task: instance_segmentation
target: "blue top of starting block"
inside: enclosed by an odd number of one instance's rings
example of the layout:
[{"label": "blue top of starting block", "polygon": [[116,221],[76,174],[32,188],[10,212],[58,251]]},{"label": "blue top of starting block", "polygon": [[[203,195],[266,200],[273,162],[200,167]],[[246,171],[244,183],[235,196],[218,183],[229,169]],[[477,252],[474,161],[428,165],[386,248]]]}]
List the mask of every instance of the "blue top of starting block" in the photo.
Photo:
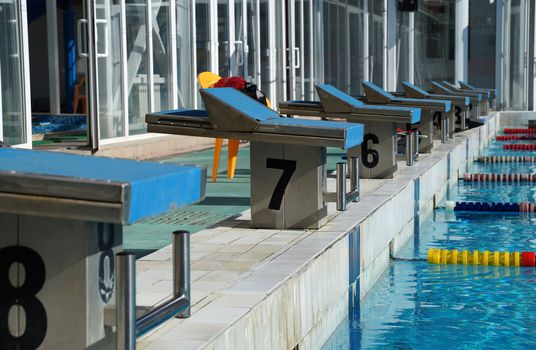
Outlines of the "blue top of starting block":
[{"label": "blue top of starting block", "polygon": [[391,100],[395,98],[395,96],[388,92],[382,89],[373,83],[368,81],[363,81],[361,85],[366,86],[374,90],[379,94]]},{"label": "blue top of starting block", "polygon": [[317,120],[293,118],[278,118],[264,122],[265,125],[295,126],[308,127],[313,128],[326,129],[345,130],[345,144],[344,148],[347,149],[361,144],[363,140],[364,128],[363,124],[355,123],[331,121]]},{"label": "blue top of starting block", "polygon": [[420,93],[424,95],[431,95],[428,92],[421,88],[407,81],[404,81],[401,83],[409,86]]},{"label": "blue top of starting block", "polygon": [[352,106],[363,106],[364,104],[363,102],[351,96],[336,88],[330,84],[322,84],[317,86],[317,89],[318,88],[325,91],[331,95],[336,97],[340,100]]},{"label": "blue top of starting block", "polygon": [[13,148],[0,148],[0,173],[4,173],[39,176],[68,178],[71,182],[113,183],[121,183],[130,188],[130,202],[122,203],[124,210],[128,210],[128,218],[126,223],[132,223],[144,218],[161,214],[175,208],[198,202],[204,197],[205,172],[202,167],[192,166],[180,166],[169,164],[131,160],[67,154],[63,153],[17,149]]},{"label": "blue top of starting block", "polygon": [[247,114],[248,117],[259,121],[263,121],[275,118],[279,118],[280,116],[277,112],[267,107],[261,103],[234,88],[209,88],[202,90],[206,93],[242,112]]}]

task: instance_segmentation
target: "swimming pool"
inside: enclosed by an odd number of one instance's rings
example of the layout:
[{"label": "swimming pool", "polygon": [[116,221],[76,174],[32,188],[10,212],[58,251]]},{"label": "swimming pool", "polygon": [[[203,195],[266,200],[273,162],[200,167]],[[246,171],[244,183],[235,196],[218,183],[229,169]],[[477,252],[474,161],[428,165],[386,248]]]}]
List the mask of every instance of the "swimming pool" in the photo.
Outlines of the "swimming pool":
[{"label": "swimming pool", "polygon": [[[396,256],[376,285],[362,301],[360,307],[348,311],[349,315],[338,327],[322,349],[436,349],[442,345],[465,349],[496,348],[521,349],[532,348],[536,343],[536,269],[532,268],[513,268],[482,266],[444,265],[430,265],[425,261],[428,248],[515,251],[536,251],[536,218],[518,213],[462,213],[443,208],[435,210],[433,214],[418,225],[414,236]],[[487,183],[459,183],[449,191],[449,200],[484,201],[536,201],[535,187],[530,184],[511,185]],[[468,169],[475,172],[536,172],[536,164],[490,164],[476,163]],[[493,142],[484,153],[488,155],[507,154],[519,154],[512,151],[504,151],[497,146],[500,142]],[[536,155],[536,152],[522,152],[525,155]]]}]

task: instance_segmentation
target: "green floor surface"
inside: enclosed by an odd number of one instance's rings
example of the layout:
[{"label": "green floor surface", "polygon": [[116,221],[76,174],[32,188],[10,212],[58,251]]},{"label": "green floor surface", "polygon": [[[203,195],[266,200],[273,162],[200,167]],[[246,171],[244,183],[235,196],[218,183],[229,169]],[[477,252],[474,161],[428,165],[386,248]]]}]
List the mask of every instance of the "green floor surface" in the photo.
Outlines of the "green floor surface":
[{"label": "green floor surface", "polygon": [[[162,160],[167,163],[178,164],[190,164],[203,165],[207,167],[207,187],[205,200],[198,204],[178,209],[161,216],[144,220],[136,224],[124,227],[124,248],[135,253],[139,257],[146,255],[171,243],[171,233],[176,230],[187,230],[194,233],[217,223],[225,219],[238,214],[249,208],[250,204],[250,173],[249,164],[250,150],[248,145],[240,145],[234,180],[227,179],[227,148],[222,149],[218,176],[216,184],[211,181],[213,155],[213,149],[196,152]],[[335,165],[345,153],[339,149],[328,148],[328,170],[335,170]]]}]

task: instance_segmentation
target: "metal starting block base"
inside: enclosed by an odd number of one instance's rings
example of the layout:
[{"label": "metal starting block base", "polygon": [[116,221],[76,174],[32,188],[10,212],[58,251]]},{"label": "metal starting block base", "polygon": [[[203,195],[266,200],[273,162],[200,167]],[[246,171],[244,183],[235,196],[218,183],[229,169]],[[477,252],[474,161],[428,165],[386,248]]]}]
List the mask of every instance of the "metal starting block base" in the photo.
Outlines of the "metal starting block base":
[{"label": "metal starting block base", "polygon": [[3,349],[116,349],[114,328],[105,325],[104,309],[116,303],[116,272],[115,255],[121,250],[123,226],[146,217],[162,214],[170,209],[197,202],[204,197],[205,168],[94,157],[6,148],[0,148],[0,271],[4,285],[0,286],[0,318],[0,342]]}]

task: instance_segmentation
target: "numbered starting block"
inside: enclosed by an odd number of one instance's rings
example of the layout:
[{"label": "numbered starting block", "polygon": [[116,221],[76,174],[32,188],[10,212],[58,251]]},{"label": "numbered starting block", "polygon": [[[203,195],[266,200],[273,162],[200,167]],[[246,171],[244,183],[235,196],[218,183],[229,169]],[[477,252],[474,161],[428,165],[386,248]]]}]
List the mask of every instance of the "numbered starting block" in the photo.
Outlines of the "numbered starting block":
[{"label": "numbered starting block", "polygon": [[[377,104],[393,106],[400,106],[421,108],[421,119],[415,135],[419,138],[415,139],[418,152],[425,153],[429,153],[433,146],[433,135],[434,131],[433,124],[434,115],[438,112],[440,120],[448,120],[448,116],[451,109],[450,101],[446,100],[434,99],[412,98],[397,97],[390,93],[382,89],[370,82],[362,82],[365,97],[362,100],[368,104]],[[447,140],[449,135],[448,127],[440,128],[441,136],[441,140]],[[447,126],[447,122],[443,124]]]},{"label": "numbered starting block", "polygon": [[469,112],[469,120],[476,121],[479,119],[482,114],[481,105],[487,105],[487,99],[482,94],[475,92],[457,91],[443,82],[439,83],[439,82],[432,81],[431,83],[433,94],[441,94],[462,96],[469,97],[470,101]]},{"label": "numbered starting block", "polygon": [[406,82],[402,82],[402,84],[404,91],[403,95],[412,98],[417,98],[441,100],[449,100],[454,108],[447,115],[448,117],[441,124],[441,128],[449,131],[448,136],[449,138],[453,137],[456,130],[456,126],[457,124],[460,130],[466,130],[467,126],[466,122],[469,117],[470,100],[469,97],[458,95],[435,94],[429,93],[413,84]]},{"label": "numbered starting block", "polygon": [[282,114],[312,117],[343,119],[350,122],[357,122],[365,124],[365,132],[364,141],[360,148],[351,148],[348,152],[349,157],[361,155],[360,177],[367,178],[387,178],[392,177],[397,169],[396,161],[397,127],[404,124],[407,138],[405,155],[407,164],[412,166],[414,158],[414,143],[415,135],[412,131],[420,121],[420,109],[416,108],[372,105],[367,105],[328,84],[315,86],[321,101],[289,101],[279,103],[279,110]]},{"label": "numbered starting block", "polygon": [[466,82],[458,81],[460,82],[458,82],[460,86],[458,90],[460,91],[475,92],[486,94],[487,94],[489,101],[489,107],[495,109],[496,107],[495,103],[496,99],[496,93],[495,89],[490,89],[474,87],[474,86]]},{"label": "numbered starting block", "polygon": [[113,327],[105,326],[104,316],[106,307],[116,304],[116,277],[115,254],[121,249],[123,225],[201,200],[204,196],[206,169],[199,167],[143,162],[8,148],[0,148],[0,271],[2,284],[0,288],[0,349],[116,349]]},{"label": "numbered starting block", "polygon": [[148,132],[246,140],[251,141],[250,163],[251,175],[251,216],[252,226],[258,228],[318,228],[326,222],[327,212],[326,202],[336,201],[338,210],[344,210],[346,201],[357,199],[359,192],[357,170],[357,161],[353,160],[350,167],[351,189],[346,193],[346,166],[338,166],[336,194],[327,192],[326,147],[331,146],[346,149],[360,145],[363,139],[363,128],[361,124],[287,118],[282,117],[276,112],[233,88],[212,88],[199,90],[207,110],[179,110],[147,114]]}]

